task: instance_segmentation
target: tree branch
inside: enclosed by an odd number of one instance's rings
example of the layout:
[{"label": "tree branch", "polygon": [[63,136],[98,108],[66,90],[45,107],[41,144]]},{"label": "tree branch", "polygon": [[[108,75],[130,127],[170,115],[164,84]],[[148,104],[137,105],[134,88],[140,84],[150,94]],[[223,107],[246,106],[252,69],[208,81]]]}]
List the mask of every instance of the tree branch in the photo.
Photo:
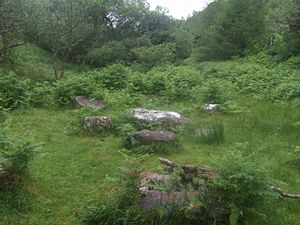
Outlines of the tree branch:
[{"label": "tree branch", "polygon": [[300,199],[300,194],[292,194],[284,192],[283,190],[277,187],[271,186],[272,191],[278,193],[281,197],[286,198]]}]

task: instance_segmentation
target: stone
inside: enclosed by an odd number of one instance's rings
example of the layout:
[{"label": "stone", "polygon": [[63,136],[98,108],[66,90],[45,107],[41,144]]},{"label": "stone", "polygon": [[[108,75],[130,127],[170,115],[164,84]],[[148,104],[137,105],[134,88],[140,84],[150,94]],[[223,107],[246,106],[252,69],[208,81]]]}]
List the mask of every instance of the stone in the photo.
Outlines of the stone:
[{"label": "stone", "polygon": [[108,117],[104,116],[91,116],[89,117],[85,117],[84,120],[84,127],[89,131],[94,133],[99,132],[108,131],[112,129],[112,119]]},{"label": "stone", "polygon": [[190,204],[190,199],[200,194],[196,192],[187,192],[189,193],[180,192],[176,191],[167,193],[165,192],[158,191],[152,190],[141,191],[141,197],[139,203],[139,207],[140,207],[142,211],[147,212],[151,211],[155,209],[156,209],[162,205],[167,207],[169,206],[170,207],[175,204],[181,207],[183,207],[188,208]]},{"label": "stone", "polygon": [[189,123],[190,121],[189,119],[184,117],[178,113],[177,112],[167,111],[151,110],[140,108],[138,108],[133,110],[133,117],[138,120],[144,122],[160,122],[165,123],[171,126],[175,126],[186,123]]},{"label": "stone", "polygon": [[202,106],[203,111],[208,112],[214,112],[219,110],[220,109],[220,105],[218,104],[206,104]]},{"label": "stone", "polygon": [[77,96],[75,99],[75,101],[78,106],[90,108],[95,109],[103,109],[105,106],[103,102],[99,100],[95,99],[89,99],[84,96]]},{"label": "stone", "polygon": [[176,134],[172,132],[168,131],[157,131],[143,130],[138,132],[134,135],[134,139],[138,142],[142,144],[163,143],[170,143],[176,140]]},{"label": "stone", "polygon": [[161,174],[149,172],[144,172],[140,174],[141,181],[140,186],[140,190],[143,191],[150,190],[150,186],[157,185],[162,185],[167,183],[170,182],[171,176],[167,174]]}]

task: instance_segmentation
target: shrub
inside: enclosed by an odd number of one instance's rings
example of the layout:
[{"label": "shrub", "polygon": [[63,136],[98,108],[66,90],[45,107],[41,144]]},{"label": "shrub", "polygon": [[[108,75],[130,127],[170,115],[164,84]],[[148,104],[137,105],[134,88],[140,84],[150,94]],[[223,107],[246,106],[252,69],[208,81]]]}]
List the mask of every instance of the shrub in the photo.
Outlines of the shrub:
[{"label": "shrub", "polygon": [[126,168],[118,182],[113,185],[119,187],[117,194],[112,199],[110,198],[108,202],[100,202],[91,206],[86,208],[82,222],[88,225],[129,225],[133,224],[146,225],[161,225],[159,224],[168,225],[179,224],[194,225],[199,224],[199,218],[193,216],[175,204],[174,205],[162,206],[147,213],[140,210],[139,206],[139,202],[141,195],[139,188],[140,184],[140,180],[141,164],[142,160],[136,158],[128,163]]},{"label": "shrub", "polygon": [[228,98],[230,91],[226,90],[226,86],[224,86],[224,82],[218,79],[210,79],[201,85],[194,89],[194,98],[198,100],[199,102],[204,103],[217,104],[221,104],[225,102],[229,97]]},{"label": "shrub", "polygon": [[54,104],[55,99],[54,98],[55,87],[50,83],[46,82],[42,82],[44,83],[36,83],[34,87],[31,91],[29,101],[30,105],[31,105],[34,107],[48,107]]},{"label": "shrub", "polygon": [[88,97],[92,97],[94,92],[96,88],[95,82],[91,76],[75,75],[71,76],[68,76],[58,81],[55,88],[54,93],[54,99],[57,104],[61,106],[67,106],[71,105],[74,101],[75,96],[80,96],[82,95]]},{"label": "shrub", "polygon": [[134,48],[132,51],[136,58],[138,63],[142,64],[146,70],[151,68],[157,65],[160,65],[174,62],[176,58],[176,45],[172,43],[165,43],[163,44],[155,45],[150,47],[146,47]]},{"label": "shrub", "polygon": [[[261,224],[257,222],[265,219],[264,213],[267,213],[265,206],[271,203],[271,201],[275,196],[272,192],[269,186],[270,182],[266,169],[267,167],[265,162],[257,162],[256,154],[250,155],[244,155],[242,151],[238,149],[233,149],[221,157],[217,157],[214,163],[219,175],[216,179],[209,179],[206,183],[201,182],[204,186],[205,194],[202,200],[203,203],[210,204],[211,200],[214,196],[218,196],[218,201],[227,206],[232,210],[230,211],[238,217],[237,221],[241,222],[249,219],[253,222],[250,224]],[[246,223],[237,223],[241,225]]]},{"label": "shrub", "polygon": [[3,108],[1,106],[0,108],[0,123],[3,123],[6,119],[7,117],[5,112]]},{"label": "shrub", "polygon": [[35,146],[28,142],[24,143],[19,143],[14,141],[8,137],[6,133],[6,129],[2,126],[0,128],[0,189],[4,189],[8,187],[12,186],[22,181],[23,177],[27,170],[29,160],[33,157],[33,150]]},{"label": "shrub", "polygon": [[13,109],[17,108],[26,104],[28,99],[29,94],[28,89],[29,91],[29,84],[28,80],[23,80],[18,77],[12,72],[7,72],[3,70],[0,70],[0,88],[1,86],[0,93],[0,107],[11,109]]},{"label": "shrub", "polygon": [[106,88],[110,90],[117,90],[125,88],[129,79],[131,71],[128,68],[121,64],[113,64],[103,69],[97,73],[95,73],[95,76],[96,80]]},{"label": "shrub", "polygon": [[146,95],[150,95],[159,96],[166,90],[166,80],[167,78],[163,72],[155,69],[153,69],[144,75],[144,89],[142,93]]},{"label": "shrub", "polygon": [[128,60],[129,56],[127,49],[125,47],[121,42],[114,41],[108,43],[104,45],[100,48],[95,48],[93,49],[88,52],[86,57],[85,58],[88,63],[92,65],[100,67],[105,66],[109,64],[115,63],[119,61],[124,61]]},{"label": "shrub", "polygon": [[167,81],[166,84],[166,88],[164,94],[164,96],[170,100],[189,100],[193,98],[193,89],[197,86],[201,85],[203,81],[203,78],[199,72],[194,69],[187,67],[168,67],[166,71],[165,72],[165,76]]}]

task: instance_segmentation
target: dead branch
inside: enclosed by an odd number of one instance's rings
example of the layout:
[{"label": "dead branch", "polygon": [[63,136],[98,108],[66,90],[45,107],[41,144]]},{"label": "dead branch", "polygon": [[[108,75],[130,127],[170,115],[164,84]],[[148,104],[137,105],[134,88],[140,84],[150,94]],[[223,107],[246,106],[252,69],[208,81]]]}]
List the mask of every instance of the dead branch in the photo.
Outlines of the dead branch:
[{"label": "dead branch", "polygon": [[279,194],[281,197],[286,198],[300,199],[300,194],[292,194],[284,192],[282,189],[277,187],[271,186],[272,191],[273,191]]},{"label": "dead branch", "polygon": [[161,163],[167,166],[173,168],[178,167],[180,166],[176,163],[167,159],[163,158],[159,158],[160,163]]}]

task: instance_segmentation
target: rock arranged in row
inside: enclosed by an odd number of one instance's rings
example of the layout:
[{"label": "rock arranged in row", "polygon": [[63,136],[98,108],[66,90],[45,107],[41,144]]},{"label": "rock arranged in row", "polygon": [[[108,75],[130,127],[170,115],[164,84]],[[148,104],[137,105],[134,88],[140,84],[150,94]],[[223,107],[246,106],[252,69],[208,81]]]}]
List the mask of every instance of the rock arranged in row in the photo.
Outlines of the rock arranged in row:
[{"label": "rock arranged in row", "polygon": [[[206,180],[211,179],[215,179],[219,175],[211,168],[204,165],[200,166],[196,165],[181,165],[167,159],[159,158],[161,163],[168,167],[169,174],[161,174],[146,172],[140,174],[140,190],[141,196],[139,202],[140,209],[145,212],[149,212],[163,206],[167,209],[167,213],[172,214],[172,205],[176,204],[180,207],[197,215],[201,215],[205,210],[202,205],[193,204],[193,199],[194,199],[204,194],[200,184],[194,183],[194,178],[202,179]],[[215,200],[212,195],[211,204],[211,209],[215,215],[214,220],[214,224],[229,224],[230,216],[230,211],[226,205],[221,205],[218,201],[217,195]],[[180,178],[173,186],[169,192],[160,191],[159,187],[171,183],[173,176],[179,176],[172,173],[175,168],[181,168]],[[185,191],[180,190],[180,187],[186,187]],[[194,186],[193,191],[189,188]]]},{"label": "rock arranged in row", "polygon": [[141,144],[145,144],[160,143],[171,143],[176,140],[176,134],[172,132],[168,131],[157,131],[143,130],[138,132],[134,135],[134,139]]},{"label": "rock arranged in row", "polygon": [[219,110],[220,110],[220,105],[218,104],[206,104],[202,106],[202,110],[205,112],[215,112]]},{"label": "rock arranged in row", "polygon": [[176,112],[168,111],[150,110],[142,108],[138,108],[133,110],[133,118],[134,118],[142,122],[160,122],[165,123],[170,126],[174,127],[181,124],[188,123],[191,121],[178,113]]},{"label": "rock arranged in row", "polygon": [[113,123],[112,125],[112,120],[110,117],[104,116],[88,116],[90,117],[85,117],[83,121],[84,123],[84,127],[89,131],[93,133],[103,132],[104,131],[108,131],[112,129]]}]

